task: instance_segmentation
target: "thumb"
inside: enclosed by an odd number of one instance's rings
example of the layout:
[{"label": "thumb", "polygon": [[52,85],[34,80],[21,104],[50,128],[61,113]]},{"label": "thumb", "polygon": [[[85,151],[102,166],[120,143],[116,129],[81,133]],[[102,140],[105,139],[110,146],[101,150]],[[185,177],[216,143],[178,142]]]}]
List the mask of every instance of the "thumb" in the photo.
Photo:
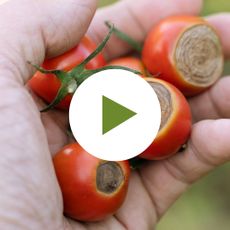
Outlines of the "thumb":
[{"label": "thumb", "polygon": [[50,1],[34,0],[20,0],[14,1],[10,0],[0,4],[0,35],[1,39],[0,44],[0,48],[1,66],[15,71],[14,75],[24,82],[28,80],[32,73],[32,68],[27,63],[28,60],[34,63],[40,63],[44,60],[45,56],[55,56],[71,48],[77,44],[86,31],[93,16],[97,5],[97,0],[64,0],[54,0]]}]

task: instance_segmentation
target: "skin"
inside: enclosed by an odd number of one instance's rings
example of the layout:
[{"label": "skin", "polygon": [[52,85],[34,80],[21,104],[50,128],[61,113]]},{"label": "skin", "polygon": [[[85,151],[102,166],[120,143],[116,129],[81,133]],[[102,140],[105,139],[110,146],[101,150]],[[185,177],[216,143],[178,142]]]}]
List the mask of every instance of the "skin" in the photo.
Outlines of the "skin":
[{"label": "skin", "polygon": [[[0,5],[0,86],[1,90],[0,137],[1,154],[0,163],[0,186],[1,190],[0,203],[0,229],[45,229],[48,225],[50,229],[94,229],[153,229],[161,217],[182,193],[194,182],[221,164],[227,162],[230,158],[230,146],[229,142],[230,124],[230,96],[229,92],[230,82],[230,77],[222,78],[208,91],[190,100],[194,123],[191,136],[186,150],[166,160],[147,164],[145,168],[132,174],[127,198],[123,206],[114,216],[99,223],[78,223],[63,216],[63,208],[61,195],[52,164],[51,154],[57,151],[68,142],[65,130],[67,116],[64,112],[52,111],[41,116],[33,99],[24,86],[35,70],[27,64],[27,60],[40,65],[46,56],[56,56],[75,46],[86,31],[95,11],[97,1],[91,0],[55,0],[51,1],[33,0],[22,0],[14,1],[10,0]],[[98,11],[92,23],[88,33],[96,42],[105,35],[106,31],[103,25],[104,18],[115,22],[118,27],[127,32],[137,40],[142,41],[151,27],[164,16],[176,14],[198,14],[201,8],[201,0],[167,0],[163,1],[137,0],[134,5],[132,0],[125,0],[113,6]],[[208,20],[214,25],[221,36],[226,57],[230,57],[230,31],[225,29],[230,27],[230,15],[225,14],[211,16]],[[128,48],[113,38],[105,52],[108,59],[128,52]],[[41,101],[34,98],[40,108]]]}]

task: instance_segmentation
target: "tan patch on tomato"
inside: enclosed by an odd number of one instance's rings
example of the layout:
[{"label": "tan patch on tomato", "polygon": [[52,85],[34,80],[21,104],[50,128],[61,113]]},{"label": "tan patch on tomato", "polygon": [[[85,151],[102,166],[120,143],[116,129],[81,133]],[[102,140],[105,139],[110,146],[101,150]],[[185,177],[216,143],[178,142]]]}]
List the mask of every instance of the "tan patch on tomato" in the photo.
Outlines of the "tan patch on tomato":
[{"label": "tan patch on tomato", "polygon": [[117,191],[123,182],[125,178],[123,173],[122,169],[118,163],[114,162],[104,162],[98,166],[96,174],[96,181],[97,189],[101,192],[108,194],[111,194]]},{"label": "tan patch on tomato", "polygon": [[161,122],[160,129],[162,129],[165,125],[169,119],[170,116],[172,112],[172,102],[171,95],[168,89],[163,85],[159,83],[153,82],[148,81],[148,82],[154,90],[156,93],[158,97],[160,103],[161,109]]},{"label": "tan patch on tomato", "polygon": [[199,86],[206,87],[211,85],[221,76],[223,69],[223,57],[221,45],[219,38],[213,29],[208,25],[204,24],[200,24],[188,28],[181,34],[177,42],[176,46],[174,50],[174,60],[177,70],[184,80],[189,83],[195,86]]}]

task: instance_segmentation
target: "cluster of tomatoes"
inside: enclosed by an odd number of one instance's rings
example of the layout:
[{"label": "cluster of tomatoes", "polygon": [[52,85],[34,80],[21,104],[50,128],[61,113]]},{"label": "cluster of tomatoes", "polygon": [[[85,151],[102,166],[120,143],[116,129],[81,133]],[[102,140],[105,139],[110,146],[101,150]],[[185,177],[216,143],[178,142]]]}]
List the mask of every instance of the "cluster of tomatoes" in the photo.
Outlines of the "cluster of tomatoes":
[{"label": "cluster of tomatoes", "polygon": [[[76,47],[62,55],[45,61],[41,67],[36,66],[38,70],[29,82],[31,89],[39,96],[49,103],[48,109],[54,107],[68,110],[72,95],[82,81],[97,71],[116,66],[119,68],[126,67],[134,70],[150,84],[155,91],[160,102],[162,113],[161,125],[157,136],[153,143],[143,152],[139,155],[137,159],[158,160],[163,159],[176,153],[186,142],[190,134],[191,126],[191,113],[186,97],[200,93],[215,83],[221,75],[223,66],[223,56],[220,41],[214,29],[204,20],[198,17],[186,16],[175,16],[162,21],[149,32],[142,46],[118,30],[111,27],[110,33],[98,48],[86,35]],[[82,221],[97,221],[115,213],[124,201],[127,192],[130,173],[130,161],[111,162],[98,159],[89,154],[77,143],[73,143],[66,146],[55,155],[53,160],[56,173],[62,192],[64,204],[64,213],[70,217]],[[127,56],[119,58],[107,63],[100,52],[113,32],[124,39],[139,52],[133,56]],[[141,46],[141,50],[136,45]]]}]

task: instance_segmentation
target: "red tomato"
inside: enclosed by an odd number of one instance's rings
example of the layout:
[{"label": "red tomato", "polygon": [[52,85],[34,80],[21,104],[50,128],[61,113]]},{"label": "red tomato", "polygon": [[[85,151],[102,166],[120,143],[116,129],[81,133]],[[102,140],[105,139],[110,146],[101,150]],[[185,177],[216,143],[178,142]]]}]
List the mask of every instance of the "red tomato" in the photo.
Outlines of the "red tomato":
[{"label": "red tomato", "polygon": [[160,129],[157,136],[153,142],[139,157],[151,160],[156,160],[165,158],[177,152],[183,144],[185,144],[189,136],[191,129],[191,114],[189,105],[182,93],[179,90],[169,83],[162,80],[157,79],[153,78],[145,78],[151,86],[152,86],[156,93],[160,102],[162,112],[161,117],[161,124]]},{"label": "red tomato", "polygon": [[53,161],[58,181],[62,191],[64,206],[64,213],[72,218],[82,221],[96,221],[101,220],[110,215],[114,214],[122,204],[125,198],[127,192],[130,169],[128,161],[123,161],[115,162],[100,160],[87,153],[79,144],[75,143],[66,146],[55,155]]},{"label": "red tomato", "polygon": [[138,58],[130,56],[125,56],[127,57],[122,57],[115,59],[111,61],[106,65],[111,66],[122,66],[127,67],[131,69],[136,70],[143,74],[144,75],[146,74],[145,71],[144,65],[143,65],[142,61]]},{"label": "red tomato", "polygon": [[[57,57],[50,59],[45,60],[42,66],[44,68],[50,70],[56,69],[68,71],[72,69],[79,64],[86,58],[96,49],[96,46],[88,37],[84,36],[78,45],[69,51]],[[48,103],[52,102],[56,95],[60,87],[60,81],[55,75],[51,74],[43,74],[37,71],[32,78],[28,83],[31,89],[40,97],[44,99]],[[86,69],[94,69],[99,68],[105,65],[105,60],[101,53],[99,54],[86,65]],[[65,109],[68,109],[72,96],[73,95],[67,95],[59,104],[57,107]]]},{"label": "red tomato", "polygon": [[160,78],[173,84],[187,96],[195,95],[213,84],[221,75],[223,68],[223,55],[220,40],[212,27],[205,21],[202,18],[190,16],[173,16],[162,21],[150,31],[145,41],[142,53],[142,58],[143,62],[150,73],[155,74],[160,73]]}]

